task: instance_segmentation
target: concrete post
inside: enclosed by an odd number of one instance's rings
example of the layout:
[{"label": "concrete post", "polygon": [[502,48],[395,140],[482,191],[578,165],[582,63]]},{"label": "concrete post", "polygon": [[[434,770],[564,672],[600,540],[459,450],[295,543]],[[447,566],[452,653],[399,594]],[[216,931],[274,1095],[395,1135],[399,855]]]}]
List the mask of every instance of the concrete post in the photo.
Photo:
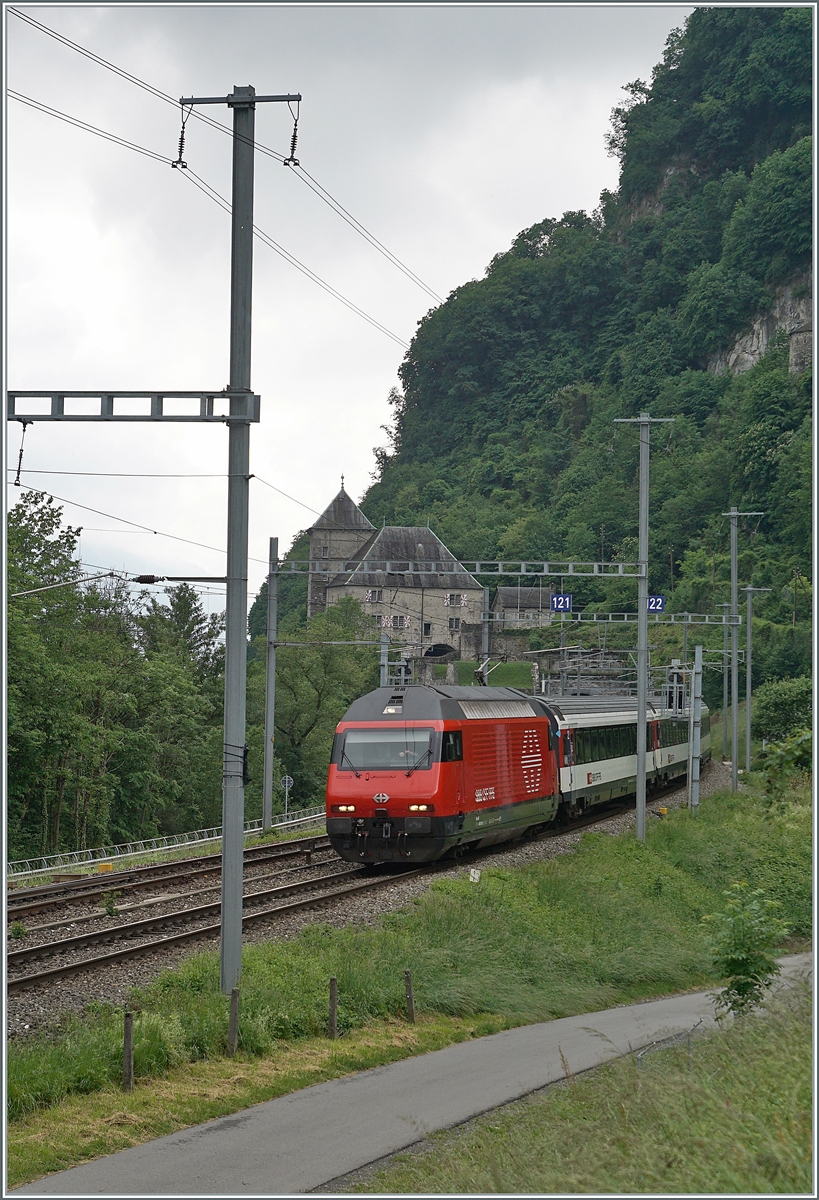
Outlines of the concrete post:
[{"label": "concrete post", "polygon": [[[248,512],[249,493],[249,426],[246,420],[229,420],[229,453],[223,795],[222,878],[220,989],[227,994],[238,984],[241,971],[246,697]],[[255,115],[253,87],[234,88],[234,97],[247,99],[245,104],[234,101],[230,353],[230,414],[245,414],[245,394],[250,391],[254,150]]]},{"label": "concrete post", "polygon": [[272,806],[274,763],[275,727],[276,650],[277,628],[278,538],[270,538],[269,553],[266,677],[265,698],[265,736],[262,820],[263,830],[267,832],[272,826]]},{"label": "concrete post", "polygon": [[701,710],[702,688],[702,645],[696,645],[695,650],[691,705],[693,714],[693,728],[689,802],[692,812],[696,813],[699,806],[700,765],[701,753]]}]

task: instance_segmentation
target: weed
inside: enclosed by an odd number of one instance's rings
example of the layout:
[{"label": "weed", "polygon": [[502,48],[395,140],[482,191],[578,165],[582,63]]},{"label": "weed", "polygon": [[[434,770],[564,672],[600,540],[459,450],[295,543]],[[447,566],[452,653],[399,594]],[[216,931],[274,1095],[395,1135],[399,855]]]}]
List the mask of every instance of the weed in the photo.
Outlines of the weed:
[{"label": "weed", "polygon": [[119,910],[116,905],[116,899],[118,899],[121,893],[117,891],[103,893],[102,900],[102,906],[107,915],[114,917],[119,915]]},{"label": "weed", "polygon": [[10,937],[16,940],[21,939],[27,935],[27,930],[24,924],[18,920],[14,920],[11,925],[9,931]]}]

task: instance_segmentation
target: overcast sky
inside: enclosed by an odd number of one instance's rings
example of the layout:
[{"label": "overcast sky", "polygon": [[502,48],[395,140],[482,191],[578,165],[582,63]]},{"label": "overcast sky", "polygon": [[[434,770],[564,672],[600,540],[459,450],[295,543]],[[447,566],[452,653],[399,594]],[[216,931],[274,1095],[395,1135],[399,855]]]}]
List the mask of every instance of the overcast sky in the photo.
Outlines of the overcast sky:
[{"label": "overcast sky", "polygon": [[[440,296],[481,274],[521,229],[566,210],[596,208],[601,190],[617,186],[617,162],[606,155],[604,137],[623,83],[649,77],[671,29],[682,25],[690,6],[246,6],[19,6],[41,22],[170,95],[224,95],[236,85],[253,84],[259,94],[302,92],[298,157],[307,171]],[[38,389],[223,388],[228,381],[229,217],[174,169],[7,100],[8,387]],[[404,349],[337,302],[257,240],[254,251],[253,389],[262,396],[262,422],[251,429],[251,470],[318,512],[336,495],[342,473],[355,500],[368,488]],[[255,222],[303,263],[407,343],[433,301],[374,250],[277,161],[256,154]],[[176,156],[179,112],[6,12],[7,87],[168,157]],[[228,436],[224,426],[39,424],[28,428],[23,470],[225,474]],[[78,475],[22,474],[23,482],[132,521],[216,547],[225,545],[225,479],[125,479]],[[222,574],[221,555],[128,527],[67,505],[66,518],[82,526],[81,557],[88,563],[160,574]],[[250,533],[250,598],[264,577],[269,536],[279,536],[281,550],[315,518],[309,510],[252,480]],[[225,197],[230,195],[230,141],[225,135],[191,119],[184,160]],[[265,104],[256,108],[256,140],[286,155],[293,126],[285,105]],[[21,428],[9,427],[8,462],[16,467]],[[229,124],[228,109],[208,108],[207,114]]]}]

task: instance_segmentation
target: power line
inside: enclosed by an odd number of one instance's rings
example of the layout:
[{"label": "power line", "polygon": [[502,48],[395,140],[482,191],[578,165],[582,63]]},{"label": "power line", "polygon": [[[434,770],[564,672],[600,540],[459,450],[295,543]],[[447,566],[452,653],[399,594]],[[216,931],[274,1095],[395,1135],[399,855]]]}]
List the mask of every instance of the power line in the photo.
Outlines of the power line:
[{"label": "power line", "polygon": [[444,303],[443,299],[379,241],[369,230],[351,214],[316,180],[300,165],[296,168],[292,168],[300,179],[325,203],[329,205],[343,220],[389,261],[437,302]]},{"label": "power line", "polygon": [[[201,474],[197,473],[136,473],[114,472],[68,471],[37,469],[23,469],[20,474],[37,474],[98,477],[137,478],[228,478],[224,473]],[[7,468],[7,472],[14,474],[14,468]]]},{"label": "power line", "polygon": [[172,160],[167,157],[131,142],[59,111],[23,95],[9,88],[6,92],[11,98],[64,122],[94,134],[104,139],[166,164],[170,164]]},{"label": "power line", "polygon": [[[119,521],[142,531],[213,551],[220,554],[226,554],[224,548],[218,548],[176,535],[157,530],[130,520],[56,495],[21,483],[20,487],[31,492],[38,492],[60,502]],[[249,556],[249,561],[260,563],[268,565],[267,560],[256,558]]]},{"label": "power line", "polygon": [[[384,245],[313,177],[298,163],[297,168],[291,167],[297,177],[356,232],[408,278],[438,303],[443,303],[443,299]],[[159,99],[178,108],[178,100],[136,76],[97,55],[19,10],[9,8],[9,12],[40,31]],[[229,136],[235,137],[233,129],[192,108],[191,113],[195,118]],[[279,162],[291,165],[285,156],[254,140],[254,148]],[[251,139],[241,138],[245,142]]]},{"label": "power line", "polygon": [[[409,349],[409,343],[395,334],[348,299],[282,247],[258,226],[254,224],[253,231],[255,236],[324,290],[354,312],[405,349]],[[188,167],[182,174],[227,213],[232,214],[231,204]]]},{"label": "power line", "polygon": [[[406,350],[410,344],[395,334],[339,292],[277,243],[255,224],[254,235],[312,281],[370,324]],[[40,104],[21,94],[9,91],[9,95],[23,103],[109,141],[169,165],[172,160],[159,154],[62,113],[58,110]],[[192,171],[188,169],[180,173],[229,214],[233,211],[229,202]]]}]

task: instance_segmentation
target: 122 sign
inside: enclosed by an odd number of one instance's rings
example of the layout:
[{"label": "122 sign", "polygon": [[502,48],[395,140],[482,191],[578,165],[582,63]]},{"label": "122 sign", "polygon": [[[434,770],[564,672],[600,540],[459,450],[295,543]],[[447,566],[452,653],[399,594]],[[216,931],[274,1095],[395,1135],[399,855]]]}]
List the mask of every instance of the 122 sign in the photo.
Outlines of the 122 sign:
[{"label": "122 sign", "polygon": [[661,595],[647,596],[647,607],[649,612],[663,612],[665,605],[665,597]]}]

